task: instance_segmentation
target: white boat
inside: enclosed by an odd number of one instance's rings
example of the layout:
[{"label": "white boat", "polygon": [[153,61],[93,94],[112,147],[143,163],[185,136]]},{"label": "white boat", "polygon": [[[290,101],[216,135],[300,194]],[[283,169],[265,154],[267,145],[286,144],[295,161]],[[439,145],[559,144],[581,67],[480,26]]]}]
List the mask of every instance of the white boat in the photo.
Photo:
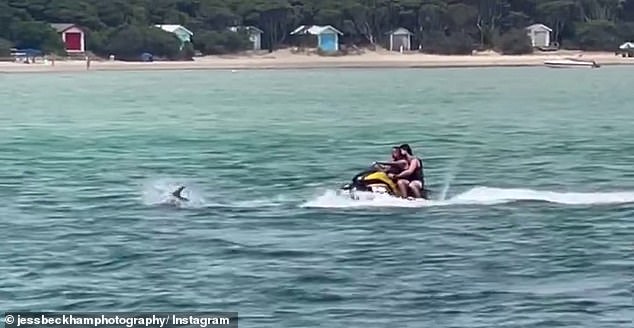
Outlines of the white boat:
[{"label": "white boat", "polygon": [[601,66],[593,60],[586,60],[575,58],[566,58],[564,59],[558,59],[548,60],[544,61],[544,65],[548,67],[555,68],[569,68],[580,67],[597,68]]}]

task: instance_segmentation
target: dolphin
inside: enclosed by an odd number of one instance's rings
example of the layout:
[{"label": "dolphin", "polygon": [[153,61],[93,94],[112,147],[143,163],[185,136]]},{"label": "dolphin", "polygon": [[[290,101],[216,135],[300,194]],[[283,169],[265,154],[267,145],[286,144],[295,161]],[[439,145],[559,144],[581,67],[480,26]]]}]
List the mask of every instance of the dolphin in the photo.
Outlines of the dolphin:
[{"label": "dolphin", "polygon": [[184,197],[181,195],[183,190],[185,189],[185,186],[181,186],[178,188],[173,192],[172,193],[173,196],[179,200],[184,201],[188,201],[190,200],[185,197]]}]

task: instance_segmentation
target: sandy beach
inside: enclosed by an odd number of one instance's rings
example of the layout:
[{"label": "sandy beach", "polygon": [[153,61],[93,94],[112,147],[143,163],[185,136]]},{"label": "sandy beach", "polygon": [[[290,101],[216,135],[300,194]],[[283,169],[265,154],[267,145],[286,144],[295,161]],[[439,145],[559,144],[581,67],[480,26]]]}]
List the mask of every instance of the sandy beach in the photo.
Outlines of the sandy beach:
[{"label": "sandy beach", "polygon": [[[301,53],[295,54],[288,50],[280,50],[272,53],[248,54],[221,56],[212,56],[198,57],[191,61],[126,62],[121,61],[91,60],[89,71],[144,70],[198,70],[227,69],[235,70],[254,69],[299,69],[322,68],[429,68],[452,67],[498,67],[543,66],[543,61],[551,59],[560,59],[572,57],[594,60],[601,65],[634,65],[634,58],[625,58],[607,52],[557,51],[514,56],[508,55],[502,55],[492,52],[477,53],[472,55],[459,55],[453,56],[424,54],[416,52],[404,54],[384,51],[368,51],[362,54],[332,57]],[[57,60],[54,64],[49,61],[32,64],[9,62],[0,62],[0,72],[6,73],[13,72],[62,72],[87,71],[86,62],[81,60]]]}]

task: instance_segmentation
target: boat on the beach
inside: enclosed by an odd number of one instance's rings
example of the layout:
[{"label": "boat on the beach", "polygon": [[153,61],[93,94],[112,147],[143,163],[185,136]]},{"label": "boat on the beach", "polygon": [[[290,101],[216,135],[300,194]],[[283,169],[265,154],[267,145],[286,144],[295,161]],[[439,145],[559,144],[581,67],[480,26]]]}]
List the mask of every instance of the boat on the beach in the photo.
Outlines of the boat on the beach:
[{"label": "boat on the beach", "polygon": [[592,68],[599,68],[600,66],[596,61],[592,60],[587,60],[576,58],[566,58],[562,59],[558,59],[548,60],[544,61],[544,65],[548,67],[555,68],[575,68],[579,67]]}]

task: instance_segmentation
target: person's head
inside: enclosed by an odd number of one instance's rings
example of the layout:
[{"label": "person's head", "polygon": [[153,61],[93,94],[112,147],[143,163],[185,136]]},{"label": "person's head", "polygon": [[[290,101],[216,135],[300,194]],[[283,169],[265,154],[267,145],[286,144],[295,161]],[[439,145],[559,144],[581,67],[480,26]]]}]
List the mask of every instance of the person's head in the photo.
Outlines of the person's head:
[{"label": "person's head", "polygon": [[411,148],[408,144],[402,144],[399,148],[403,156],[413,156],[413,154]]},{"label": "person's head", "polygon": [[399,147],[397,146],[396,146],[392,148],[392,150],[391,157],[392,155],[392,160],[396,161],[402,158],[402,155]]}]

